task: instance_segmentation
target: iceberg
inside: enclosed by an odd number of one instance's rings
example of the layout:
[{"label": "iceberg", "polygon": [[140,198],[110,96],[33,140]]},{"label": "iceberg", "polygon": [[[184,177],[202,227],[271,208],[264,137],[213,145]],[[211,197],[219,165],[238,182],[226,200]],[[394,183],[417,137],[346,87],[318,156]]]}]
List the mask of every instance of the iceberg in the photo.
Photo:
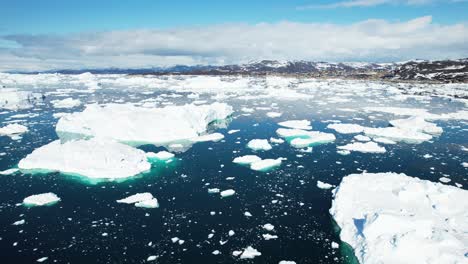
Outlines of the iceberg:
[{"label": "iceberg", "polygon": [[334,124],[331,124],[327,125],[327,128],[332,129],[341,134],[349,134],[360,133],[364,131],[365,127],[355,124],[349,124],[338,123]]},{"label": "iceberg", "polygon": [[250,165],[250,164],[261,160],[261,158],[255,155],[244,155],[246,156],[236,157],[233,161],[234,163],[246,165]]},{"label": "iceberg", "polygon": [[45,193],[34,195],[29,196],[23,199],[23,205],[28,206],[41,206],[54,204],[60,201],[61,199],[55,194],[51,192],[47,192],[49,193]]},{"label": "iceberg", "polygon": [[398,142],[412,143],[416,144],[431,140],[432,136],[428,134],[409,129],[404,129],[396,127],[387,127],[383,128],[365,128],[364,132],[367,136],[374,137],[386,138]]},{"label": "iceberg", "polygon": [[0,136],[3,135],[10,136],[14,136],[22,134],[28,132],[28,128],[25,126],[18,124],[7,124],[9,125],[0,128]]},{"label": "iceberg", "polygon": [[144,193],[138,193],[116,201],[118,203],[133,204],[137,207],[150,208],[158,208],[159,206],[158,200],[150,193],[146,192]]},{"label": "iceberg", "polygon": [[334,187],[334,185],[329,184],[318,180],[317,183],[317,187],[321,189],[330,189]]},{"label": "iceberg", "polygon": [[433,123],[427,122],[424,118],[416,116],[415,116],[404,119],[399,119],[390,121],[390,124],[395,127],[397,127],[403,129],[411,130],[419,132],[421,132],[433,135],[438,135],[442,133],[443,129],[435,124]]},{"label": "iceberg", "polygon": [[281,158],[277,158],[279,159],[265,159],[251,163],[250,167],[252,170],[259,171],[267,171],[273,168],[277,167],[281,165],[283,159]]},{"label": "iceberg", "polygon": [[51,101],[51,102],[55,109],[56,108],[71,108],[76,107],[81,105],[81,101],[79,99],[67,98],[66,99],[60,100],[55,100]]},{"label": "iceberg", "polygon": [[243,249],[245,250],[240,254],[240,259],[252,259],[258,256],[260,256],[262,255],[261,252],[260,252],[254,248],[250,246],[246,247],[248,248]]},{"label": "iceberg", "polygon": [[40,94],[28,92],[10,88],[5,88],[0,90],[0,109],[15,110],[32,108],[34,104],[41,96]]},{"label": "iceberg", "polygon": [[59,139],[35,150],[20,161],[18,165],[19,169],[24,170],[35,170],[58,171],[68,174],[75,174],[95,179],[114,179],[131,177],[147,171],[151,168],[151,164],[147,160],[146,153],[141,150],[116,142],[94,138],[89,140],[83,140],[69,141],[62,144]]},{"label": "iceberg", "polygon": [[330,213],[341,228],[340,239],[354,248],[355,255],[361,263],[373,264],[382,263],[465,263],[467,259],[468,237],[466,233],[468,226],[467,216],[468,208],[468,191],[458,188],[415,178],[403,174],[389,173],[372,173],[354,174],[344,177],[341,183],[334,191],[334,197]]},{"label": "iceberg", "polygon": [[195,105],[169,106],[162,108],[151,108],[139,107],[129,104],[87,105],[84,111],[75,113],[61,117],[58,122],[56,128],[58,135],[64,137],[68,134],[75,135],[79,135],[83,137],[94,137],[109,138],[126,143],[168,145],[197,138],[207,130],[209,124],[226,118],[232,114],[232,107],[224,103],[214,103],[210,105]]},{"label": "iceberg", "polygon": [[368,142],[364,143],[358,142],[354,142],[356,143],[352,143],[342,146],[338,146],[337,148],[341,150],[355,151],[365,153],[385,153],[386,149],[385,148],[378,145],[377,143],[373,142]]},{"label": "iceberg", "polygon": [[221,191],[220,193],[221,197],[227,197],[232,196],[236,193],[235,192],[233,189],[229,189],[227,190]]},{"label": "iceberg", "polygon": [[278,125],[289,128],[305,130],[309,130],[313,128],[312,127],[310,121],[306,120],[288,120],[290,121],[279,122]]},{"label": "iceberg", "polygon": [[254,139],[250,141],[249,141],[247,145],[247,147],[255,151],[264,150],[262,151],[267,151],[272,149],[272,147],[269,143],[267,139]]},{"label": "iceberg", "polygon": [[279,136],[291,140],[290,143],[293,147],[302,148],[314,145],[327,143],[332,142],[336,140],[334,134],[317,131],[309,131],[298,129],[291,129],[279,128],[276,132]]}]

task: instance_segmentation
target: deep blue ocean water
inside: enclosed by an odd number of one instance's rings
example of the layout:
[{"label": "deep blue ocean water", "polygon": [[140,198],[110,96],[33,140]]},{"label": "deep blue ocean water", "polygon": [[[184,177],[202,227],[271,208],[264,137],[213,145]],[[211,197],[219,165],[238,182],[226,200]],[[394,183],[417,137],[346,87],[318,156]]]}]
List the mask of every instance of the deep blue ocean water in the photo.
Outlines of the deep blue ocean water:
[{"label": "deep blue ocean water", "polygon": [[[387,114],[339,111],[336,105],[321,105],[319,101],[280,101],[269,99],[246,101],[231,99],[228,103],[234,106],[236,112],[227,127],[212,130],[224,134],[225,138],[218,142],[197,143],[184,153],[177,153],[174,163],[154,163],[151,172],[122,182],[90,182],[85,179],[56,173],[38,174],[17,174],[0,176],[0,263],[32,263],[42,257],[48,257],[47,263],[145,263],[148,256],[157,255],[156,263],[277,263],[281,260],[293,260],[299,263],[353,263],[352,252],[339,240],[339,230],[328,212],[332,202],[332,191],[316,188],[317,179],[337,186],[343,177],[351,173],[370,172],[402,172],[412,176],[437,182],[439,178],[448,174],[452,180],[449,184],[459,183],[467,190],[467,170],[460,163],[467,160],[467,152],[461,149],[461,145],[468,146],[468,124],[457,121],[436,121],[444,130],[443,135],[421,144],[407,144],[385,145],[387,152],[383,154],[368,154],[356,152],[343,156],[336,153],[336,146],[349,143],[355,134],[343,135],[326,128],[326,120],[338,120],[372,126],[386,126],[393,117]],[[54,126],[57,121],[51,113],[63,111],[52,108],[50,101],[61,97],[49,95],[42,104],[30,109],[0,114],[0,122],[9,121],[10,115],[33,112],[40,115],[32,118],[21,118],[30,130],[18,141],[5,136],[0,137],[0,159],[0,170],[11,168],[34,149],[57,139]],[[276,145],[269,151],[256,153],[245,147],[250,139],[276,137],[277,122],[292,119],[309,119],[316,130],[334,133],[338,139],[332,143],[314,146],[311,153],[300,152],[286,143]],[[145,94],[114,90],[99,90],[93,94],[69,94],[86,102],[103,103],[122,98],[126,101],[137,102],[146,98],[157,98],[161,93]],[[234,157],[255,153],[263,158],[287,158],[279,168],[268,172],[257,172],[233,163]],[[145,209],[114,202],[137,192],[150,192],[159,200],[160,209]],[[63,201],[51,206],[29,208],[17,205],[28,195],[54,191]],[[463,108],[463,104],[451,102],[446,98],[432,98],[429,106],[431,111],[453,111]],[[273,119],[266,116],[266,111],[258,110],[249,116],[239,110],[243,107],[269,106],[275,102],[279,106],[271,111],[284,112],[282,117]],[[252,260],[240,260],[232,255],[233,251],[252,246],[263,254]],[[207,188],[233,189],[237,192],[233,197],[220,198],[219,194],[208,194]],[[138,147],[146,151],[159,151],[161,147],[147,145]],[[278,235],[278,239],[266,241],[261,236],[267,233]],[[268,232],[261,228],[266,222],[275,225],[274,231]],[[420,102],[409,99],[404,105],[419,107]],[[13,226],[12,222],[25,218],[25,225]],[[172,243],[173,236],[185,240],[185,244]],[[340,249],[331,249],[332,241],[340,243]],[[230,129],[240,129],[239,133],[227,134]],[[81,106],[67,111],[71,112],[83,110]],[[185,100],[175,98],[174,103],[181,104]],[[228,231],[233,230],[236,234],[230,238]],[[222,254],[212,255],[213,250],[219,250]],[[243,216],[247,210],[253,217]],[[424,154],[431,154],[432,158],[424,158]],[[344,104],[340,107],[357,107]]]}]

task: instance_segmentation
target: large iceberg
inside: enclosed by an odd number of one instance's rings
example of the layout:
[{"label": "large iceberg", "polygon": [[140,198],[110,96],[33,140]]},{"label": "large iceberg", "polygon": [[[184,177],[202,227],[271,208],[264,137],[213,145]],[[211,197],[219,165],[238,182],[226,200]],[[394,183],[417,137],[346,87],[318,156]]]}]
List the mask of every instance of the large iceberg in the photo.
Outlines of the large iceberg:
[{"label": "large iceberg", "polygon": [[391,263],[395,264],[402,263],[466,263],[467,259],[468,239],[467,233],[468,227],[468,191],[454,187],[419,179],[402,174],[390,173],[365,173],[363,174],[354,174],[344,177],[340,185],[334,191],[334,198],[330,212],[341,229],[341,240],[351,245],[355,249],[355,254],[361,263],[369,264]]},{"label": "large iceberg", "polygon": [[59,135],[63,137],[67,134],[115,139],[121,142],[130,143],[143,144],[147,143],[159,145],[164,145],[173,142],[189,141],[193,139],[197,139],[201,134],[205,133],[209,124],[218,120],[224,119],[231,115],[233,111],[231,106],[224,103],[214,103],[210,105],[198,105],[169,106],[162,108],[151,108],[139,107],[129,104],[88,105],[84,111],[64,116],[57,123],[56,130]]},{"label": "large iceberg", "polygon": [[63,173],[76,174],[96,179],[113,179],[130,177],[147,171],[151,168],[151,164],[147,160],[147,155],[144,151],[116,142],[94,138],[89,140],[85,140],[69,141],[62,144],[59,140],[54,141],[33,151],[19,162],[18,167],[22,170],[32,170],[59,171]]}]

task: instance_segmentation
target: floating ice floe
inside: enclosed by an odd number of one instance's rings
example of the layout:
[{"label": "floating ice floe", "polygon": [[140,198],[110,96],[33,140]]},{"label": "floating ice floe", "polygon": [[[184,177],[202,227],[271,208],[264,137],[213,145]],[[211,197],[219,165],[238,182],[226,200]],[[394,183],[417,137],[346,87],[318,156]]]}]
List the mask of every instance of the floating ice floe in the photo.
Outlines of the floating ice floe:
[{"label": "floating ice floe", "polygon": [[29,196],[23,199],[23,205],[28,206],[38,206],[51,205],[56,203],[60,201],[61,200],[56,194],[50,192],[34,195]]},{"label": "floating ice floe", "polygon": [[[88,105],[84,111],[71,114],[60,118],[55,129],[60,136],[73,135],[90,136],[114,139],[125,143],[142,144],[168,145],[172,143],[182,144],[185,141],[190,144],[191,140],[196,140],[201,135],[206,132],[208,125],[216,121],[224,119],[231,115],[233,111],[231,106],[223,103],[214,103],[210,105],[198,105],[169,106],[162,108],[149,108],[139,107],[129,104]],[[207,139],[202,137],[202,140]]]},{"label": "floating ice floe", "polygon": [[66,99],[60,100],[55,100],[51,101],[51,102],[55,109],[56,108],[73,108],[81,105],[81,101],[79,99],[67,98]]},{"label": "floating ice floe", "polygon": [[130,177],[147,171],[151,168],[151,164],[147,160],[146,153],[141,150],[116,142],[94,138],[89,140],[83,140],[69,141],[62,144],[59,139],[35,150],[20,161],[18,165],[19,169],[24,170],[34,170],[59,171],[63,173],[76,174],[97,179],[113,179]]},{"label": "floating ice floe", "polygon": [[406,129],[402,129],[397,127],[385,127],[383,128],[366,128],[364,131],[365,134],[373,138],[377,137],[384,138],[391,140],[391,141],[400,142],[400,141],[408,143],[421,143],[425,141],[428,141],[432,139],[431,135],[413,130]]},{"label": "floating ice floe", "polygon": [[436,124],[428,122],[421,117],[415,116],[404,119],[399,119],[390,121],[390,124],[395,127],[401,128],[402,129],[413,130],[419,132],[421,132],[433,135],[438,135],[442,133],[443,129],[442,128],[437,126]]},{"label": "floating ice floe", "polygon": [[22,134],[28,132],[28,128],[25,126],[18,124],[9,124],[5,126],[0,128],[0,136],[4,135],[9,136],[14,136]]},{"label": "floating ice floe", "polygon": [[208,134],[195,137],[190,139],[191,142],[202,142],[211,141],[215,142],[220,140],[224,138],[224,135],[220,133],[211,133],[213,134]]},{"label": "floating ice floe", "polygon": [[270,231],[274,230],[274,225],[273,225],[269,223],[268,223],[266,224],[265,224],[261,227],[264,227],[262,228],[268,231]]},{"label": "floating ice floe", "polygon": [[0,109],[16,110],[20,109],[24,109],[31,108],[34,104],[41,96],[40,94],[28,92],[10,88],[4,88],[0,90]]},{"label": "floating ice floe", "polygon": [[265,241],[266,240],[271,240],[276,239],[279,237],[276,235],[266,234],[262,234],[262,235]]},{"label": "floating ice floe", "polygon": [[261,252],[260,252],[254,248],[250,246],[248,246],[248,247],[244,249],[240,255],[240,259],[252,259],[258,256],[260,256],[262,255]]},{"label": "floating ice floe", "polygon": [[375,137],[377,138],[373,138],[373,142],[374,141],[378,143],[387,144],[396,144],[396,142],[387,138],[379,137]]},{"label": "floating ice floe", "polygon": [[360,133],[364,131],[365,127],[355,124],[348,124],[338,123],[336,124],[331,124],[327,125],[327,128],[332,129],[339,133],[344,134],[349,134]]},{"label": "floating ice floe", "polygon": [[330,189],[334,187],[335,186],[321,181],[317,181],[317,187],[321,189]]},{"label": "floating ice floe", "polygon": [[296,264],[296,262],[294,261],[281,260],[279,263],[280,264]]},{"label": "floating ice floe", "polygon": [[146,192],[147,193],[138,193],[116,201],[118,203],[133,204],[137,207],[150,208],[158,208],[159,206],[158,200],[150,193]]},{"label": "floating ice floe", "polygon": [[353,139],[359,140],[357,141],[367,142],[371,140],[369,137],[362,135],[357,135],[353,137],[355,138]]},{"label": "floating ice floe", "polygon": [[235,163],[244,165],[248,165],[258,161],[262,160],[261,158],[255,155],[244,155],[246,156],[237,157],[232,161]]},{"label": "floating ice floe", "polygon": [[12,169],[3,170],[5,171],[0,171],[0,175],[10,175],[15,173],[19,171],[19,169],[15,168],[10,168]]},{"label": "floating ice floe", "polygon": [[334,191],[334,198],[330,212],[341,229],[340,238],[354,248],[355,255],[361,263],[375,264],[382,263],[465,263],[467,258],[468,238],[465,233],[468,228],[467,214],[468,210],[468,191],[454,187],[415,178],[403,174],[389,173],[366,173],[362,174],[354,174],[344,177],[341,183]]},{"label": "floating ice floe", "polygon": [[278,125],[289,128],[305,130],[309,130],[313,128],[312,127],[310,121],[306,120],[288,120],[290,121],[279,122]]},{"label": "floating ice floe", "polygon": [[280,138],[275,138],[271,137],[270,140],[271,143],[276,144],[280,144],[284,143],[284,140]]},{"label": "floating ice floe", "polygon": [[250,164],[250,168],[253,170],[258,171],[267,171],[276,167],[280,166],[282,162],[283,158],[278,158],[276,159],[265,159],[258,161],[256,161]]},{"label": "floating ice floe", "polygon": [[224,197],[222,198],[232,196],[236,193],[235,192],[233,189],[229,189],[227,190],[221,191],[220,193],[221,197]]},{"label": "floating ice floe", "polygon": [[254,139],[250,141],[249,141],[247,145],[247,147],[255,151],[264,150],[262,151],[267,151],[272,149],[272,147],[269,143],[267,139]]},{"label": "floating ice floe", "polygon": [[368,153],[385,153],[386,151],[385,147],[380,147],[377,143],[373,142],[368,142],[364,143],[358,142],[354,142],[356,143],[352,143],[342,146],[338,146],[337,148],[341,150],[355,151],[359,152]]},{"label": "floating ice floe", "polygon": [[267,112],[267,113],[266,115],[271,118],[275,118],[283,116],[282,115],[282,113],[276,112]]},{"label": "floating ice floe", "polygon": [[298,148],[302,148],[315,145],[333,142],[336,138],[334,134],[317,131],[309,131],[298,129],[291,129],[279,128],[276,132],[279,136],[290,140],[290,144],[294,147]]}]

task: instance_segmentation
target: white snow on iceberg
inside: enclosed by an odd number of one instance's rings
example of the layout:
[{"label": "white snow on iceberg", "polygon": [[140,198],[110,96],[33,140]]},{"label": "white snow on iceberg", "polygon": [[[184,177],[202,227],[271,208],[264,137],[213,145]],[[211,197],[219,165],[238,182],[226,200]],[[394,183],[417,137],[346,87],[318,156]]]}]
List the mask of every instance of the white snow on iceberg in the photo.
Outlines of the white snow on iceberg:
[{"label": "white snow on iceberg", "polygon": [[62,143],[58,140],[52,142],[35,150],[20,161],[18,167],[22,170],[36,170],[57,171],[70,174],[76,174],[96,179],[114,179],[131,177],[149,170],[151,165],[147,160],[146,153],[141,150],[116,142],[107,140],[101,140],[95,138],[88,140],[79,140]]},{"label": "white snow on iceberg", "polygon": [[81,101],[79,99],[67,98],[66,99],[60,100],[55,100],[51,101],[51,102],[55,109],[56,108],[71,108],[76,107],[81,105]]},{"label": "white snow on iceberg", "polygon": [[347,124],[338,123],[334,124],[329,124],[327,127],[327,128],[332,129],[339,133],[344,134],[348,134],[359,133],[363,132],[365,127],[362,126],[357,124]]},{"label": "white snow on iceberg", "polygon": [[129,143],[145,144],[146,143],[160,145],[168,144],[172,142],[189,141],[197,138],[206,131],[209,124],[215,121],[224,119],[231,115],[233,111],[231,106],[223,103],[214,103],[210,105],[199,105],[168,106],[163,108],[151,108],[139,107],[129,104],[88,105],[84,111],[75,113],[63,117],[57,122],[56,130],[60,137],[69,134],[75,134],[83,136],[90,136],[115,139],[122,142]]},{"label": "white snow on iceberg", "polygon": [[344,177],[340,185],[334,190],[334,198],[330,212],[341,229],[341,240],[351,245],[360,263],[372,264],[383,263],[465,263],[467,258],[468,238],[466,234],[468,227],[468,191],[454,187],[410,177],[404,174],[388,173],[365,173],[363,174],[354,174]]},{"label": "white snow on iceberg", "polygon": [[247,147],[255,151],[260,151],[258,150],[267,151],[272,149],[272,148],[267,139],[252,139],[254,140],[249,141],[247,145]]},{"label": "white snow on iceberg", "polygon": [[118,203],[133,204],[137,207],[150,208],[158,208],[159,206],[158,200],[150,193],[146,192],[147,193],[138,193],[116,201]]},{"label": "white snow on iceberg", "polygon": [[279,122],[278,125],[289,128],[297,129],[308,130],[312,129],[312,127],[310,121],[306,120],[288,120],[290,121]]},{"label": "white snow on iceberg", "polygon": [[378,145],[377,143],[373,142],[368,142],[364,143],[360,142],[356,142],[354,143],[350,143],[346,145],[342,146],[338,146],[337,148],[341,150],[355,151],[365,153],[385,153],[386,149],[385,148]]},{"label": "white snow on iceberg", "polygon": [[6,126],[0,128],[0,137],[1,135],[12,136],[19,135],[27,132],[28,130],[29,129],[25,126],[18,124],[10,124]]}]

